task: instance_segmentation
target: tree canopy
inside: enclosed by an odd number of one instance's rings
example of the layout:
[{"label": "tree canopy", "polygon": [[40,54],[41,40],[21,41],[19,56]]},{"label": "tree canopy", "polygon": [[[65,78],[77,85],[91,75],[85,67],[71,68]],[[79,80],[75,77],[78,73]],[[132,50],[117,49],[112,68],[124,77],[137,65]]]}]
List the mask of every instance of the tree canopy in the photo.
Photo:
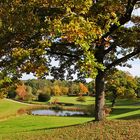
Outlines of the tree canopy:
[{"label": "tree canopy", "polygon": [[136,79],[129,73],[128,73],[121,71],[117,71],[119,70],[116,71],[110,75],[107,76],[106,81],[106,95],[110,100],[111,98],[112,106],[114,106],[117,98],[126,98],[130,99],[132,98],[136,98],[137,94],[136,95],[136,91],[138,87],[137,84],[138,86]]}]

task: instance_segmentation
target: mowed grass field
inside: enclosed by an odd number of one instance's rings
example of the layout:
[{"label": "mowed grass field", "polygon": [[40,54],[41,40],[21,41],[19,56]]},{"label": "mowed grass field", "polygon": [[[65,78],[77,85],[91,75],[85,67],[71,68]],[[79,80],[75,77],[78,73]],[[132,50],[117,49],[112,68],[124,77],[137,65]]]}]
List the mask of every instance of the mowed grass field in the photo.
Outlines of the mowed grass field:
[{"label": "mowed grass field", "polygon": [[[94,104],[95,100],[95,98],[93,97],[85,96],[85,98],[86,102],[80,102],[76,100],[77,97],[62,96],[54,96],[50,98],[52,99],[48,102],[50,103],[55,101],[56,100],[59,102],[66,103],[70,103],[76,105],[90,105]],[[42,105],[47,104],[49,103],[47,102],[42,102],[34,101],[30,101],[27,103],[40,104],[44,104]]]},{"label": "mowed grass field", "polygon": [[0,120],[3,119],[4,119],[11,116],[15,116],[17,114],[17,110],[21,108],[25,108],[29,106],[30,105],[23,104],[16,102],[10,101],[6,99],[1,99],[0,102]]},{"label": "mowed grass field", "polygon": [[75,99],[78,97],[74,97],[62,96],[55,96],[51,98],[50,102],[52,102],[57,99],[59,103],[60,102],[67,103],[71,103],[77,105],[90,105],[94,104],[95,100],[95,98],[93,97],[85,96],[85,98],[86,102],[80,102]]},{"label": "mowed grass field", "polygon": [[[34,140],[95,140],[107,140],[116,139],[120,140],[129,139],[140,140],[140,134],[139,132],[140,128],[140,99],[134,100],[126,100],[122,99],[118,100],[116,106],[112,109],[112,113],[105,121],[101,122],[94,122],[94,117],[66,117],[44,116],[39,116],[27,115],[15,116],[11,118],[8,117],[6,120],[0,119],[0,140],[27,140],[25,139]],[[0,101],[0,118],[12,114],[16,113],[19,108],[26,108],[29,106],[27,105],[14,102],[4,99]],[[65,102],[77,104],[76,97],[58,97],[60,102]],[[93,97],[88,97],[86,102],[84,103],[81,104],[83,107],[83,104],[86,106],[93,104],[95,100]],[[108,100],[107,102],[108,106],[110,104]],[[80,105],[79,101],[78,104]]]}]

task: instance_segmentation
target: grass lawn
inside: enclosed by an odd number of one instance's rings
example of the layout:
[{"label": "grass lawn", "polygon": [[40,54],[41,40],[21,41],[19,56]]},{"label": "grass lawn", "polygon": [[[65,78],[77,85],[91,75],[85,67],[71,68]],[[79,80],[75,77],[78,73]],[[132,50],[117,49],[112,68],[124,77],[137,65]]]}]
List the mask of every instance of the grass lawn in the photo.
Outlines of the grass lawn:
[{"label": "grass lawn", "polygon": [[133,100],[127,99],[118,99],[115,106],[113,107],[112,112],[109,118],[110,119],[132,119],[139,118],[140,120],[140,99]]},{"label": "grass lawn", "polygon": [[66,126],[79,124],[84,123],[88,121],[94,120],[92,119],[94,118],[82,117],[63,117],[47,116],[40,116],[24,115],[25,116],[21,116],[14,118],[9,119],[0,123],[0,135],[3,134],[8,134],[20,132],[33,131],[38,130],[51,128],[62,127]]},{"label": "grass lawn", "polygon": [[[132,139],[139,140],[140,138],[140,132],[139,134],[140,126],[140,99],[136,100],[129,100],[119,99],[116,104],[110,116],[108,117],[109,121],[99,122],[100,123],[95,122],[85,123],[92,120],[95,118],[89,117],[60,117],[44,116],[40,116],[24,115],[7,119],[8,120],[2,121],[0,123],[0,140],[27,140],[25,139],[34,140],[88,140],[92,140],[97,139],[102,140],[115,139],[122,140],[127,138],[128,139]],[[15,113],[20,108],[27,107],[27,105],[17,103],[9,101],[4,99],[5,100],[0,100],[0,116],[9,115]],[[60,96],[56,98],[58,98],[59,102],[73,103],[76,105],[86,106],[90,105],[94,103],[94,98],[92,97],[88,97],[84,103],[77,102],[75,99],[77,97],[66,97]],[[71,125],[75,125],[78,124],[82,124],[80,125],[74,126],[70,126]],[[65,128],[57,128],[59,127],[63,127]],[[69,126],[71,127],[64,127],[65,126]],[[109,104],[109,101],[106,102]],[[51,129],[54,128],[56,129]]]},{"label": "grass lawn", "polygon": [[[62,96],[54,96],[50,98],[52,99],[49,101],[49,103],[56,101],[55,100],[57,99],[58,102],[67,103],[71,103],[75,105],[76,106],[80,106],[78,105],[82,106],[91,105],[95,103],[95,97],[85,96],[85,98],[86,102],[80,102],[75,99],[79,98],[76,96],[76,97]],[[43,102],[35,101],[27,101],[27,103],[36,104],[42,104],[43,105],[48,104],[48,102]]]},{"label": "grass lawn", "polygon": [[71,103],[79,105],[89,105],[94,104],[95,100],[95,98],[93,97],[85,96],[86,102],[82,102],[76,101],[76,98],[78,97],[74,97],[62,96],[55,96],[51,98],[50,102],[52,102],[56,99],[59,101],[57,102],[70,103]]},{"label": "grass lawn", "polygon": [[17,101],[17,103],[15,102],[10,101],[5,99],[1,99],[3,100],[0,100],[0,119],[10,116],[15,115],[16,114],[18,109],[27,107],[28,105],[18,103]]}]

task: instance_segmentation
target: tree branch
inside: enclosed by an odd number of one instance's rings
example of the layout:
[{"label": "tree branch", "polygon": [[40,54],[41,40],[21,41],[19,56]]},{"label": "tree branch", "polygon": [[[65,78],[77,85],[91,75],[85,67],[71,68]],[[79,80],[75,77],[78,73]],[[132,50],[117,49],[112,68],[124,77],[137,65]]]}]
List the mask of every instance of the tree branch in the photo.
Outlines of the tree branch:
[{"label": "tree branch", "polygon": [[128,0],[127,6],[126,7],[126,11],[124,15],[123,15],[118,19],[119,25],[114,24],[114,25],[111,26],[109,32],[108,31],[105,35],[104,34],[102,38],[104,38],[108,36],[121,26],[128,22],[129,20],[130,22],[132,12],[136,3],[139,1],[137,0],[135,0],[131,1],[133,0]]},{"label": "tree branch", "polygon": [[[62,48],[61,50],[62,46],[71,46],[72,47],[73,46],[77,47],[76,46],[74,43],[64,42],[60,42],[56,43],[58,42],[54,43],[51,45],[52,46],[47,49],[46,50],[48,54],[50,54],[54,55],[52,54],[56,55],[65,56],[73,58],[75,58],[79,59],[79,56],[83,54],[83,52],[84,51],[80,50],[77,52],[73,51],[75,52],[72,52],[71,48],[68,49],[65,47],[64,51]],[[68,53],[71,52],[73,53]]]},{"label": "tree branch", "polygon": [[126,61],[130,58],[140,53],[140,47],[136,49],[131,53],[121,58],[116,60],[107,66],[106,67],[105,71],[106,70],[107,70],[121,63]]},{"label": "tree branch", "polygon": [[117,47],[117,46],[112,44],[109,48],[104,51],[104,55],[108,54],[108,53]]},{"label": "tree branch", "polygon": [[71,57],[75,58],[79,58],[79,56],[78,55],[74,55],[66,53],[59,52],[48,50],[46,50],[48,54],[58,55],[63,56]]}]

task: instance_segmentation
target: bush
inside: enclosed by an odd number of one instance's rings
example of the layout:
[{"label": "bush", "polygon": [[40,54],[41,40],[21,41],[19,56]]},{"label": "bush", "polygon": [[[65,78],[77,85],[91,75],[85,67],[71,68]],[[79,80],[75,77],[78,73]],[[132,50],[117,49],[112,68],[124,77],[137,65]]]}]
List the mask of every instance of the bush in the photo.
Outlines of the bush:
[{"label": "bush", "polygon": [[16,92],[14,91],[9,91],[7,97],[13,99],[16,97]]},{"label": "bush", "polygon": [[38,97],[38,101],[44,102],[49,101],[51,97],[50,96],[49,94],[41,93],[39,93]]},{"label": "bush", "polygon": [[79,96],[76,100],[80,102],[85,102],[86,101],[85,97],[81,96]]},{"label": "bush", "polygon": [[21,108],[16,112],[20,115],[27,113],[26,109],[22,108]]},{"label": "bush", "polygon": [[49,108],[55,110],[57,111],[62,110],[63,110],[62,106],[58,105],[56,105]]},{"label": "bush", "polygon": [[4,93],[2,92],[0,92],[0,99],[3,99],[4,97]]}]

